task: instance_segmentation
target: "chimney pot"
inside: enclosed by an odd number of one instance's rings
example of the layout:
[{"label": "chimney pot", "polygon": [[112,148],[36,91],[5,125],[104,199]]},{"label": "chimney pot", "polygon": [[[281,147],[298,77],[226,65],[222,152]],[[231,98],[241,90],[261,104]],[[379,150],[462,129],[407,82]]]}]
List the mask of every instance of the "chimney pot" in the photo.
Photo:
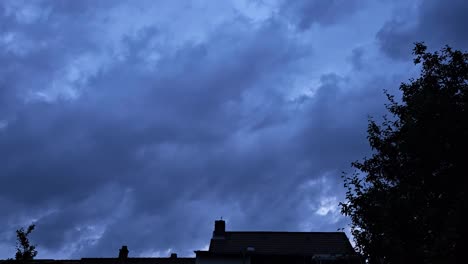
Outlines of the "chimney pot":
[{"label": "chimney pot", "polygon": [[213,234],[213,238],[223,238],[225,234],[225,221],[223,220],[216,220],[215,223],[215,228]]},{"label": "chimney pot", "polygon": [[128,247],[124,245],[119,251],[119,259],[126,259],[128,258],[128,254],[129,252]]}]

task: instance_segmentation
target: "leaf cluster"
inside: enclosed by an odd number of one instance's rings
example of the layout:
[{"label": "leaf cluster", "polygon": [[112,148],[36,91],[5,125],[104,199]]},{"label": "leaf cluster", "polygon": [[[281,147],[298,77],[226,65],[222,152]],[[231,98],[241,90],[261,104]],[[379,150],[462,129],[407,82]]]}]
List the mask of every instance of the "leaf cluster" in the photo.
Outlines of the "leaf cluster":
[{"label": "leaf cluster", "polygon": [[36,225],[32,224],[25,231],[23,227],[18,230],[16,230],[17,239],[16,250],[15,259],[18,261],[24,261],[33,260],[34,258],[37,254],[36,246],[31,244],[28,237],[34,229]]}]

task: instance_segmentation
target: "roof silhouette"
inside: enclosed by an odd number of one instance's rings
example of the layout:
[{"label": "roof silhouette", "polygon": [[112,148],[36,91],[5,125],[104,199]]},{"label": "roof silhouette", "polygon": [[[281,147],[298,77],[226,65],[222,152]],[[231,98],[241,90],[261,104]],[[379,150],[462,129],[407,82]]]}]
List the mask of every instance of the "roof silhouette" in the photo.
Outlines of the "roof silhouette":
[{"label": "roof silhouette", "polygon": [[344,232],[278,232],[261,231],[257,232],[225,232],[223,237],[215,237],[211,240],[208,252],[218,254],[234,254],[249,251],[249,253],[275,255],[273,254],[284,255],[300,255],[304,256],[325,255],[354,255],[356,254]]}]

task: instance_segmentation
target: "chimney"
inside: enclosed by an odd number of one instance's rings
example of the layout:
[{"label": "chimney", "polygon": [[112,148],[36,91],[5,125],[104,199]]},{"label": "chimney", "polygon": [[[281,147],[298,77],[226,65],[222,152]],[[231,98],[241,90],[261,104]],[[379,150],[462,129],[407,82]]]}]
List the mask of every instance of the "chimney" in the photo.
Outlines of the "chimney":
[{"label": "chimney", "polygon": [[213,238],[224,238],[225,232],[225,221],[223,220],[216,220],[215,223],[215,228],[213,234]]},{"label": "chimney", "polygon": [[127,246],[124,245],[119,251],[119,259],[127,259],[128,257],[129,250],[128,250]]},{"label": "chimney", "polygon": [[175,259],[173,258],[177,258],[177,254],[175,253],[171,253],[170,258]]}]

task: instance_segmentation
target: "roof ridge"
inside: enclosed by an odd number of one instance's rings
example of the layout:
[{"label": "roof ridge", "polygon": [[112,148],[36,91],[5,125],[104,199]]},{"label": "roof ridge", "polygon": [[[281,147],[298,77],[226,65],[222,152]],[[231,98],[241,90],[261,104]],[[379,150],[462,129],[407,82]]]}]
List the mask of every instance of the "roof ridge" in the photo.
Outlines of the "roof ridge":
[{"label": "roof ridge", "polygon": [[294,233],[301,234],[345,234],[345,232],[341,231],[334,231],[328,232],[320,231],[316,232],[314,231],[310,232],[304,231],[227,231],[224,233],[277,233],[296,234]]},{"label": "roof ridge", "polygon": [[[170,258],[172,257],[129,257],[125,259],[172,259]],[[105,259],[114,260],[119,258],[117,257],[83,257],[85,258],[80,258],[84,260],[97,259]],[[195,257],[178,257],[176,258],[172,258],[173,259],[192,259]],[[79,261],[81,259],[74,259],[72,260],[77,260]],[[39,259],[37,260],[41,260],[43,259]],[[53,260],[55,259],[51,259],[49,260]]]}]

